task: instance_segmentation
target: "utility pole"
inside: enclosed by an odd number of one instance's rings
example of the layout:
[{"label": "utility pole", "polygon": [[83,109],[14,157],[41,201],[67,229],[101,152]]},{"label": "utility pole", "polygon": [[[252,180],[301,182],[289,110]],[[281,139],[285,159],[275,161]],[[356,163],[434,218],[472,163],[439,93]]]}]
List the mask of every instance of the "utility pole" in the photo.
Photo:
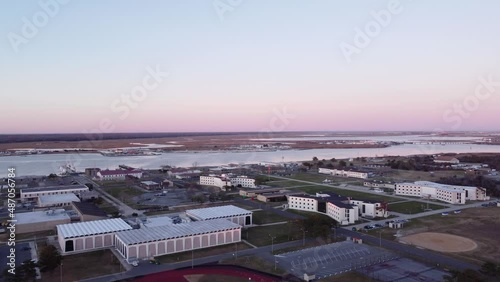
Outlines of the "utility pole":
[{"label": "utility pole", "polygon": [[277,237],[274,237],[269,234],[270,238],[271,236],[272,244],[272,249],[271,250],[273,254],[274,252],[274,239]]}]

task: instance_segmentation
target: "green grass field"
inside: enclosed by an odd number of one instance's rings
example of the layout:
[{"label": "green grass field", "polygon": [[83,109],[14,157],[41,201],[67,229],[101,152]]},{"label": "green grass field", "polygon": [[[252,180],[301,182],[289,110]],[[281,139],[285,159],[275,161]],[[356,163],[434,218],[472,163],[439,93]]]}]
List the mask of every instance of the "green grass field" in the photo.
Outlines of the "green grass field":
[{"label": "green grass field", "polygon": [[446,207],[441,205],[431,204],[428,205],[424,203],[411,201],[411,202],[398,203],[394,204],[389,204],[389,211],[400,212],[398,213],[409,214],[414,214],[423,212],[428,208],[432,210],[436,210],[446,208]]},{"label": "green grass field", "polygon": [[183,261],[192,260],[192,254],[195,261],[198,257],[199,258],[217,255],[231,252],[234,253],[237,251],[245,250],[251,248],[247,244],[239,242],[241,243],[230,244],[214,247],[196,250],[192,252],[190,251],[183,252],[177,253],[156,257],[156,259],[160,261],[160,263],[175,263]]},{"label": "green grass field", "polygon": [[[62,281],[76,281],[88,278],[101,276],[116,273],[121,271],[125,271],[116,257],[112,254],[110,250],[101,250],[92,252],[66,256],[63,257]],[[41,282],[61,281],[61,272],[59,268],[57,268],[52,272],[42,273],[42,277]]]},{"label": "green grass field", "polygon": [[256,246],[264,246],[272,244],[271,236],[275,238],[274,240],[274,244],[281,243],[289,241],[290,236],[300,231],[289,230],[289,224],[280,224],[278,225],[267,226],[261,227],[253,227],[242,231],[242,239],[244,239]]},{"label": "green grass field", "polygon": [[263,211],[259,211],[253,212],[253,223],[256,224],[263,224],[288,221],[286,220],[288,219],[275,213],[271,211],[265,210],[261,210]]}]

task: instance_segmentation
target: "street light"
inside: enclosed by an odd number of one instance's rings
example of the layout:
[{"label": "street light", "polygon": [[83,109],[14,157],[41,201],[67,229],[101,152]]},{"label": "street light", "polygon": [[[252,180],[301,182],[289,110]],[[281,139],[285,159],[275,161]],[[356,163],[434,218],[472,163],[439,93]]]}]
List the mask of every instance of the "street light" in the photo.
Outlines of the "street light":
[{"label": "street light", "polygon": [[382,241],[381,237],[383,230],[382,228],[379,232],[379,246],[382,247]]},{"label": "street light", "polygon": [[192,263],[191,267],[193,270],[194,266],[194,251],[192,248]]},{"label": "street light", "polygon": [[303,233],[303,246],[305,246],[305,234],[307,231],[303,228],[301,228],[301,230]]},{"label": "street light", "polygon": [[277,237],[274,237],[269,234],[269,237],[271,237],[272,243],[272,254],[274,251],[274,239]]},{"label": "street light", "polygon": [[61,260],[60,269],[60,281],[62,282],[63,280],[63,264]]}]

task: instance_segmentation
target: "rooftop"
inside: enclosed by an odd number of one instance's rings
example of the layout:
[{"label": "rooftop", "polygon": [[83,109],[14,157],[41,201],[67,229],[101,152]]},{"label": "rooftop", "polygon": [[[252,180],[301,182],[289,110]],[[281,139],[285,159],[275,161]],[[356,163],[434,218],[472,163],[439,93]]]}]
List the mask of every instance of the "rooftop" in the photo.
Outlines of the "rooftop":
[{"label": "rooftop", "polygon": [[159,184],[153,181],[142,181],[141,184],[148,185],[148,186],[153,185],[157,185]]},{"label": "rooftop", "polygon": [[116,237],[123,241],[126,245],[136,244],[154,241],[181,237],[214,232],[225,230],[242,228],[241,226],[225,219],[215,219],[217,220],[203,221],[197,221],[169,226],[161,226],[144,229],[138,229],[120,232],[116,233]]},{"label": "rooftop", "polygon": [[89,189],[87,186],[83,185],[62,185],[58,186],[54,186],[40,187],[31,188],[21,189],[21,193],[32,193],[36,192],[55,191],[65,190],[78,189],[84,189],[88,190]]},{"label": "rooftop", "polygon": [[150,217],[145,220],[145,222],[143,222],[144,226],[150,228],[162,226],[168,226],[173,224],[173,219],[168,216],[162,216],[158,217]]},{"label": "rooftop", "polygon": [[119,170],[101,170],[99,173],[102,175],[125,175],[130,174],[141,173],[141,171],[137,170],[123,170],[117,169]]},{"label": "rooftop", "polygon": [[36,211],[35,212],[17,213],[15,215],[15,219],[17,220],[17,224],[23,224],[36,223],[52,221],[57,220],[63,220],[65,219],[70,220],[70,216],[66,212],[64,209],[56,209],[58,210]]},{"label": "rooftop", "polygon": [[75,194],[71,193],[66,193],[68,194],[48,195],[44,195],[39,197],[38,199],[40,204],[44,205],[53,204],[65,203],[74,202],[80,202],[80,200]]},{"label": "rooftop", "polygon": [[451,185],[443,184],[427,181],[416,181],[415,184],[417,185],[435,188],[439,189],[452,191],[470,189],[474,189],[477,187],[473,186],[465,186]]},{"label": "rooftop", "polygon": [[231,205],[225,205],[227,206],[222,206],[205,208],[188,210],[186,212],[187,215],[195,218],[201,220],[206,220],[218,218],[222,218],[241,215],[249,215],[253,212]]},{"label": "rooftop", "polygon": [[114,218],[112,219],[108,219],[93,221],[74,223],[67,224],[57,225],[57,233],[64,238],[72,238],[85,236],[89,235],[102,234],[114,232],[127,230],[131,230],[133,228],[122,219],[118,218]]}]

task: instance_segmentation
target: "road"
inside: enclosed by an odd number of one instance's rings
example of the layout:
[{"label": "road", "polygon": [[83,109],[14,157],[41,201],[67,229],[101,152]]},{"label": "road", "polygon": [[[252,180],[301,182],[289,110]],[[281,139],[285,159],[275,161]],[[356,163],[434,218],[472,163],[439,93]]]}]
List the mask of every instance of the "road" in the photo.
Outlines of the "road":
[{"label": "road", "polygon": [[78,175],[80,176],[74,176],[74,179],[80,184],[86,185],[84,184],[89,183],[93,184],[93,189],[102,194],[103,196],[102,198],[114,206],[118,208],[124,217],[128,217],[135,213],[140,214],[144,213],[143,212],[132,208],[124,203],[103,190],[104,189],[101,189],[99,184],[98,184],[92,180],[84,176]]}]

